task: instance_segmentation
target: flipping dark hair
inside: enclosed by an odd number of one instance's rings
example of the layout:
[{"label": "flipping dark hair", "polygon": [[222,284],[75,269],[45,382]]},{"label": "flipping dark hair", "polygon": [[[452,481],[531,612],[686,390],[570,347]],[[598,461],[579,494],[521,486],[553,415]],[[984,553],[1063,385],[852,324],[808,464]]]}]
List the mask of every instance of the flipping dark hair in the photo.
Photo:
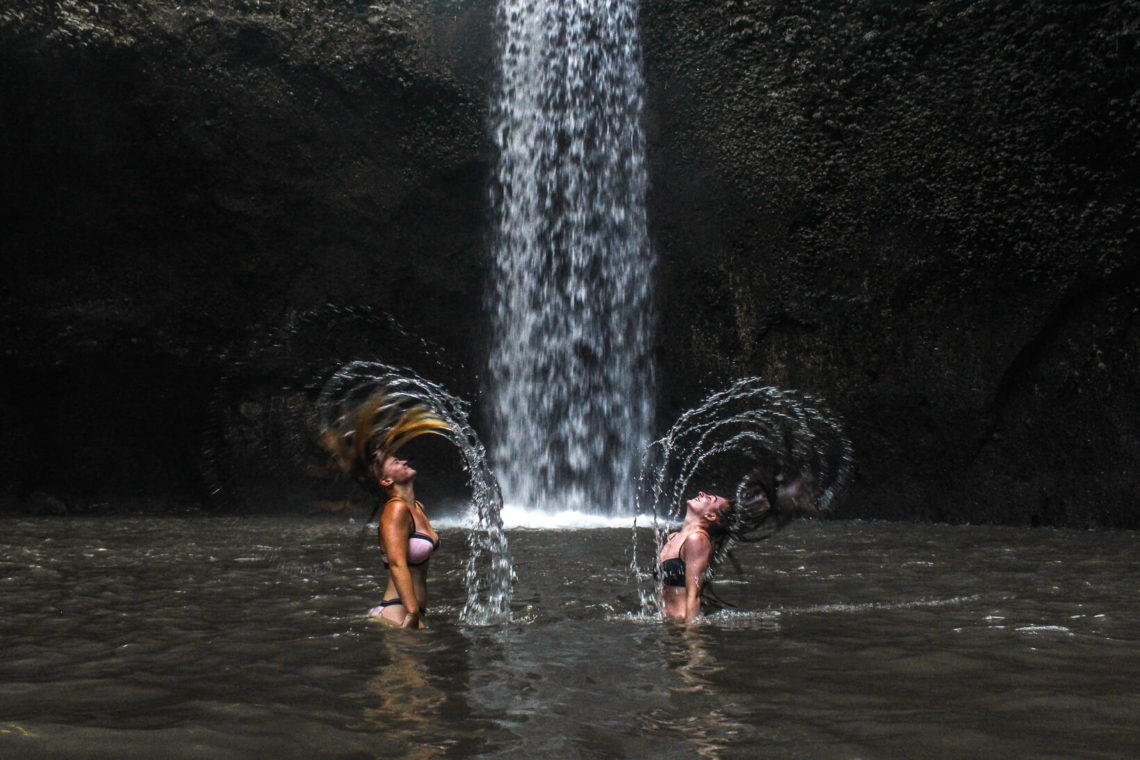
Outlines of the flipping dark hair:
[{"label": "flipping dark hair", "polygon": [[814,514],[804,494],[804,476],[798,473],[789,480],[780,464],[758,468],[746,475],[737,486],[735,499],[728,499],[710,535],[714,546],[710,565],[714,567],[727,557],[733,544],[737,542],[754,542],[767,539],[784,527],[796,514]]}]

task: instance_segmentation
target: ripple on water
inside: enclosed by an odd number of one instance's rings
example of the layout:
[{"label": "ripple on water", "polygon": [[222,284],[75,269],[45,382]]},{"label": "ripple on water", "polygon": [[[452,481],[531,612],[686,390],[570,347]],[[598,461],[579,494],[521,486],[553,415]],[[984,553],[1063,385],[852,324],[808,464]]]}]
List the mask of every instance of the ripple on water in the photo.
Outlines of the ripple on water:
[{"label": "ripple on water", "polygon": [[[668,626],[642,614],[628,566],[629,530],[513,531],[518,579],[511,624],[476,629],[458,623],[465,598],[461,527],[445,529],[445,550],[432,560],[433,628],[419,636],[371,625],[364,616],[383,589],[383,573],[372,548],[355,559],[357,525],[293,520],[176,521],[109,518],[104,526],[85,521],[13,521],[0,536],[0,559],[10,568],[25,560],[54,572],[26,572],[4,586],[4,616],[0,618],[0,713],[12,728],[0,733],[0,757],[339,757],[378,754],[529,757],[558,752],[597,757],[602,746],[624,756],[843,757],[969,756],[978,749],[1007,756],[1126,757],[1140,744],[1134,683],[1140,678],[1133,570],[1139,542],[1131,535],[851,523],[796,524],[766,542],[737,549],[740,571],[726,570],[716,589],[732,605],[692,627]],[[117,537],[94,559],[74,550],[93,533]],[[271,561],[238,561],[257,554],[251,547],[280,547]],[[886,562],[884,556],[929,561],[933,566]],[[1025,570],[1043,566],[1049,583]]]}]

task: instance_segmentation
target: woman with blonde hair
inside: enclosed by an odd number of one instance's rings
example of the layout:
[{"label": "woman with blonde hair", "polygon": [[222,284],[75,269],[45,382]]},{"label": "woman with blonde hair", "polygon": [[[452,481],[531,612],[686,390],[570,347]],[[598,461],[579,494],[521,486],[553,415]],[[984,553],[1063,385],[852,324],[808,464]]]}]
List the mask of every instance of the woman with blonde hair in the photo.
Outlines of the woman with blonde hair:
[{"label": "woman with blonde hair", "polygon": [[325,429],[323,443],[331,451],[341,467],[377,498],[376,511],[381,511],[378,536],[388,574],[388,582],[380,604],[370,610],[370,617],[389,626],[404,628],[423,628],[427,605],[427,571],[430,558],[439,547],[439,539],[422,504],[414,496],[415,469],[396,455],[407,442],[423,434],[443,435],[450,427],[440,417],[421,405],[407,406],[383,393],[377,393],[356,408],[348,417],[352,424],[349,432],[341,434]]}]

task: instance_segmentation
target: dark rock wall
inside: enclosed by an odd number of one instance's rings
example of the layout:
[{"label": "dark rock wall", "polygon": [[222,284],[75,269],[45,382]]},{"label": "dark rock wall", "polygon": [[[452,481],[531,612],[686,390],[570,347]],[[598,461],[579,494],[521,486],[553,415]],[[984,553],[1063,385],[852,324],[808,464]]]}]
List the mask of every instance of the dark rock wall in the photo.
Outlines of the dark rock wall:
[{"label": "dark rock wall", "polygon": [[[842,510],[849,516],[1137,527],[1140,523],[1139,274],[1136,227],[1140,6],[1137,2],[879,2],[643,0],[653,240],[658,250],[662,424],[732,378],[749,374],[823,396],[851,428],[860,474]],[[479,386],[487,179],[493,157],[485,127],[494,68],[493,1],[356,2],[199,0],[149,3],[9,0],[0,11],[0,240],[4,253],[0,482],[9,497],[47,491],[78,499],[130,493],[205,493],[230,460],[251,474],[275,458],[281,410],[303,406],[314,377],[338,359],[449,357],[441,380],[471,399]],[[419,336],[440,347],[414,357]]]},{"label": "dark rock wall", "polygon": [[686,358],[666,373],[668,399],[681,407],[711,378],[754,374],[827,397],[850,425],[861,470],[852,505],[864,515],[1025,523],[1132,525],[1138,524],[1140,276],[1136,211],[1140,117],[1137,3],[1108,2],[875,2],[650,0],[644,7],[651,120],[654,238],[664,259],[662,354]]},{"label": "dark rock wall", "polygon": [[[493,64],[492,7],[482,2],[67,2],[8,2],[0,12],[0,142],[4,171],[2,232],[8,278],[3,290],[6,351],[2,479],[14,494],[38,487],[83,493],[197,488],[203,437],[214,423],[217,389],[236,387],[269,409],[265,396],[309,378],[281,362],[294,323],[307,320],[306,350],[326,355],[316,340],[336,341],[346,360],[388,354],[392,337],[382,320],[345,320],[340,309],[388,311],[425,338],[454,348],[462,362],[481,306],[483,220],[488,154],[484,116]],[[290,357],[297,367],[316,370],[316,357]],[[324,313],[324,335],[310,316]],[[336,331],[360,329],[354,342]]]}]

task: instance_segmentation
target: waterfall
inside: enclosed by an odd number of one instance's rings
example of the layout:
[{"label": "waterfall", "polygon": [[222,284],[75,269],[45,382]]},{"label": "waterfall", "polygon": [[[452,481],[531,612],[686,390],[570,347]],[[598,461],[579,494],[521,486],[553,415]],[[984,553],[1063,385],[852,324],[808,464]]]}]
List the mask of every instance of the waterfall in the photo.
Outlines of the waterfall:
[{"label": "waterfall", "polygon": [[491,190],[494,262],[489,304],[492,323],[488,369],[492,456],[507,502],[551,511],[632,512],[639,457],[647,441],[654,407],[654,374],[650,355],[652,254],[645,229],[646,173],[641,119],[643,86],[636,0],[501,0],[498,9],[500,77],[492,114],[493,137],[500,154]]}]

